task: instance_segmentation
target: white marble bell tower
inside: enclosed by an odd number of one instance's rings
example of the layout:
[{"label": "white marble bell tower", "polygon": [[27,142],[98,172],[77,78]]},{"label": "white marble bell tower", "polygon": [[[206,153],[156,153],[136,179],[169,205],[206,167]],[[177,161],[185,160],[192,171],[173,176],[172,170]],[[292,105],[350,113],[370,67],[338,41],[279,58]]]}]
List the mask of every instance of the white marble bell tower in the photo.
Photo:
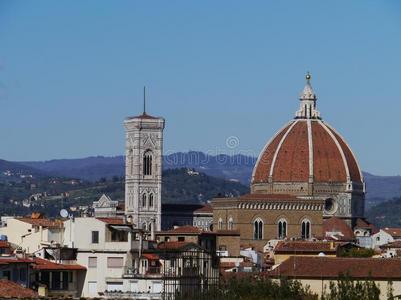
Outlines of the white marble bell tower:
[{"label": "white marble bell tower", "polygon": [[144,91],[144,110],[142,115],[125,119],[124,123],[126,134],[126,167],[125,190],[125,213],[137,227],[151,231],[159,231],[161,228],[161,204],[162,170],[163,136],[165,121],[162,117],[154,117],[147,114],[145,108],[145,89]]}]

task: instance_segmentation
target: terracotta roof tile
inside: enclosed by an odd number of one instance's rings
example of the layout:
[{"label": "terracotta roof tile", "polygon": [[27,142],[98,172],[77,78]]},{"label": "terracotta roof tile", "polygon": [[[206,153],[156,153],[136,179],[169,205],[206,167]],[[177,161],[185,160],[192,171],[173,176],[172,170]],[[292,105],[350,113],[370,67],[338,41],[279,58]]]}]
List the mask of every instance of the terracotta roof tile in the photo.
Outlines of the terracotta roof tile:
[{"label": "terracotta roof tile", "polygon": [[163,242],[159,244],[158,245],[158,249],[163,250],[178,250],[190,245],[198,246],[196,244],[189,242],[184,242],[186,241],[181,242],[177,241],[172,241],[170,242]]},{"label": "terracotta roof tile", "polygon": [[99,218],[95,218],[98,220],[108,224],[116,225],[120,225],[125,224],[124,220],[123,218],[113,217],[103,217]]},{"label": "terracotta roof tile", "polygon": [[34,291],[28,288],[26,288],[14,282],[8,280],[2,279],[0,279],[0,294],[2,298],[10,298],[14,299],[23,298],[32,298],[36,299],[38,294]]},{"label": "terracotta roof tile", "polygon": [[194,213],[213,213],[213,209],[211,205],[210,204],[206,204],[200,208],[195,210]]},{"label": "terracotta roof tile", "polygon": [[142,254],[143,257],[149,260],[158,260],[159,258],[159,256],[153,253],[146,253]]},{"label": "terracotta roof tile", "polygon": [[0,265],[13,264],[25,263],[24,264],[34,263],[35,262],[31,259],[27,258],[18,258],[14,256],[5,256],[7,257],[0,256]]},{"label": "terracotta roof tile", "polygon": [[184,225],[186,226],[181,226],[174,229],[162,232],[159,233],[163,234],[198,234],[202,233],[202,229],[189,225]]},{"label": "terracotta roof tile", "polygon": [[384,245],[380,246],[380,248],[401,248],[401,240],[396,240],[398,241],[391,242]]},{"label": "terracotta roof tile", "polygon": [[86,267],[76,264],[61,264],[57,263],[44,259],[36,257],[35,259],[34,257],[34,263],[33,268],[37,270],[86,270]]},{"label": "terracotta roof tile", "polygon": [[329,232],[333,233],[337,232],[342,233],[339,235],[335,235],[339,237],[339,240],[345,241],[349,241],[355,239],[353,231],[349,225],[344,221],[343,220],[336,217],[330,217],[332,218],[324,219],[323,222],[323,231],[325,235],[325,238],[329,236],[328,234]]},{"label": "terracotta roof tile", "polygon": [[8,241],[0,241],[0,248],[11,248],[11,247]]},{"label": "terracotta roof tile", "polygon": [[382,229],[389,234],[394,238],[394,237],[397,238],[401,237],[401,228],[389,227],[384,228]]},{"label": "terracotta roof tile", "polygon": [[17,218],[17,220],[36,226],[40,226],[50,228],[63,228],[63,222],[60,220],[54,220],[39,218]]},{"label": "terracotta roof tile", "polygon": [[384,279],[401,279],[401,259],[366,258],[340,258],[300,256],[292,256],[281,264],[269,274],[275,277],[280,276],[284,276],[290,278],[338,278],[339,275],[343,274],[347,274],[352,278],[362,278]]},{"label": "terracotta roof tile", "polygon": [[316,242],[310,241],[279,241],[274,250],[275,253],[304,253],[309,252],[317,253],[321,252],[328,253],[335,253],[339,244],[332,242],[314,241]]}]

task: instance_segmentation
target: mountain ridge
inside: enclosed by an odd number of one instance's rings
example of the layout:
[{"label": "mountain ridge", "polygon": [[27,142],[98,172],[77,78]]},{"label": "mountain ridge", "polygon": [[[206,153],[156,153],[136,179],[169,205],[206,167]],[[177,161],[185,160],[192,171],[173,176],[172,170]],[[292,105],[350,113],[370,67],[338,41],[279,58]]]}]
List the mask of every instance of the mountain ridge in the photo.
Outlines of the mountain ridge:
[{"label": "mountain ridge", "polygon": [[[193,168],[211,176],[237,181],[249,186],[253,168],[257,158],[240,154],[232,155],[223,154],[217,155],[209,155],[200,151],[191,151],[187,152],[178,152],[163,156],[163,165],[164,169],[184,168]],[[85,158],[71,159],[55,159],[47,161],[15,162],[21,165],[36,169],[42,172],[55,174],[55,175],[94,181],[104,178],[109,178],[113,176],[124,176],[125,169],[124,164],[124,156],[93,156]],[[368,172],[363,172],[365,178],[367,189],[367,207],[393,198],[401,196],[401,176],[380,176],[372,174]]]}]

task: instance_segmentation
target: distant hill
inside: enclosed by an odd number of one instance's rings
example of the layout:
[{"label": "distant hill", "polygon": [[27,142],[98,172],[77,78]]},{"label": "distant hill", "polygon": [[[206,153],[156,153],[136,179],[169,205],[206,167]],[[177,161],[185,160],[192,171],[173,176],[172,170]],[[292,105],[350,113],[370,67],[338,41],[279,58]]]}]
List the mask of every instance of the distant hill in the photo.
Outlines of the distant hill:
[{"label": "distant hill", "polygon": [[44,171],[42,171],[38,169],[33,168],[24,164],[14,162],[10,162],[5,160],[0,160],[0,178],[8,178],[14,180],[28,176],[32,175],[33,176],[40,177],[45,176],[48,174]]},{"label": "distant hill", "polygon": [[[186,152],[187,153],[180,152],[171,154],[164,157],[164,169],[185,168],[193,168],[211,176],[232,180],[236,180],[249,187],[253,167],[256,162],[256,158],[242,155],[219,155],[215,156],[196,151]],[[45,172],[66,177],[95,181],[101,178],[110,178],[113,176],[124,176],[124,156],[109,157],[97,156],[79,159],[65,159],[36,162],[21,162],[20,164]],[[378,176],[365,172],[364,173],[367,189],[367,207],[396,197],[401,196],[401,176]]]},{"label": "distant hill", "polygon": [[38,161],[20,162],[20,164],[54,175],[72,178],[79,178],[84,180],[95,181],[104,178],[110,178],[113,176],[123,176],[125,171],[124,166],[124,156],[107,157],[99,156],[91,157],[76,159],[60,159],[45,161]]},{"label": "distant hill", "polygon": [[[171,154],[164,157],[163,165],[164,169],[186,168],[194,168],[207,174],[213,176],[228,179],[235,179],[245,184],[249,184],[253,166],[256,162],[256,158],[242,155],[236,155],[232,156],[226,155],[219,155],[217,156],[207,155],[202,152],[193,151],[185,153],[180,152]],[[94,181],[104,178],[109,178],[113,176],[124,176],[125,169],[124,166],[125,160],[124,156],[106,157],[100,156],[77,159],[63,159],[44,161],[37,161],[19,162],[20,164],[56,175]]]},{"label": "distant hill", "polygon": [[383,202],[376,205],[367,210],[366,215],[369,221],[379,227],[401,227],[401,197],[391,200]]},{"label": "distant hill", "polygon": [[232,181],[207,175],[203,173],[190,170],[186,168],[181,168],[179,169],[173,169],[165,170],[163,174],[163,181],[162,198],[164,203],[196,203],[205,202],[219,195],[222,196],[238,196],[249,192],[249,187],[242,184],[236,181]]},{"label": "distant hill", "polygon": [[[51,177],[35,178],[27,178],[22,181],[12,183],[0,181],[0,215],[23,215],[28,214],[33,211],[39,211],[51,216],[56,216],[61,208],[67,208],[80,206],[91,205],[94,200],[98,200],[103,193],[108,195],[115,200],[124,200],[124,184],[123,177],[115,176],[108,180],[103,179],[99,181],[92,182]],[[224,196],[236,196],[250,192],[249,188],[240,183],[227,180],[206,175],[206,174],[185,168],[165,170],[163,176],[162,203],[180,203],[184,204],[195,203],[203,203],[219,195]]]}]

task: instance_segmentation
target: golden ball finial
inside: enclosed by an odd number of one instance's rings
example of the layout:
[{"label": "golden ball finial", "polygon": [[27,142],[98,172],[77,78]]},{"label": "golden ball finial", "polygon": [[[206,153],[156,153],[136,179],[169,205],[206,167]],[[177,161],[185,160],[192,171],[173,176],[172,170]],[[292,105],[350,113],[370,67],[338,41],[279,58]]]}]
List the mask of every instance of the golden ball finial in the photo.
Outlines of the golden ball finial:
[{"label": "golden ball finial", "polygon": [[311,78],[311,76],[309,72],[307,72],[306,76],[306,80],[310,80]]}]

